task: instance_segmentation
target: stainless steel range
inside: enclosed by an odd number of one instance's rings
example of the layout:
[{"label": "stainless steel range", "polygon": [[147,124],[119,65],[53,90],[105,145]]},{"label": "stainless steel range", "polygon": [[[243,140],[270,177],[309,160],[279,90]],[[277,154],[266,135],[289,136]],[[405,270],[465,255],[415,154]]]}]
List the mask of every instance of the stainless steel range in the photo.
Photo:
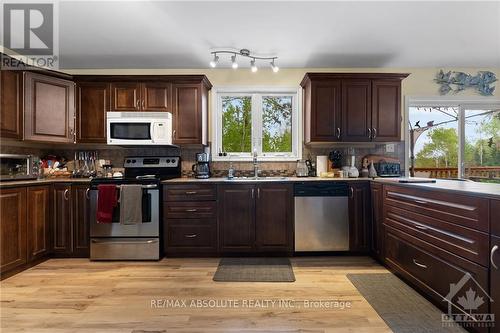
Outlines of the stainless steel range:
[{"label": "stainless steel range", "polygon": [[[124,178],[96,178],[92,180],[89,193],[91,209],[90,238],[91,236],[90,255],[90,260],[160,260],[160,227],[161,215],[160,204],[161,189],[160,180],[180,177],[181,173],[180,157],[129,157],[125,159],[124,168]],[[100,223],[97,219],[99,185],[106,184],[115,186],[118,197],[122,186],[131,184],[140,185],[142,189],[141,203],[142,213],[142,220],[129,224],[120,223],[120,210],[127,209],[122,202],[118,199],[118,204],[113,208],[111,223]]]}]

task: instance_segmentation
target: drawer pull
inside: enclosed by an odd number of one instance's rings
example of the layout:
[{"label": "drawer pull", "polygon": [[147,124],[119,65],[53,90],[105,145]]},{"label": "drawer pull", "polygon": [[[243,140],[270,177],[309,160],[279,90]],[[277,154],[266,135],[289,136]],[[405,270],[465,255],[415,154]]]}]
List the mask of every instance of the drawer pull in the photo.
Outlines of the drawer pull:
[{"label": "drawer pull", "polygon": [[415,259],[413,259],[413,262],[416,266],[426,269],[428,268],[427,265],[422,264],[420,263]]},{"label": "drawer pull", "polygon": [[490,254],[490,260],[492,267],[495,267],[493,268],[498,269],[498,266],[495,264],[494,259],[494,255],[497,250],[498,250],[499,246],[497,245],[496,245],[492,247]]},{"label": "drawer pull", "polygon": [[415,199],[414,201],[419,204],[428,204],[428,202],[427,201]]},{"label": "drawer pull", "polygon": [[197,194],[197,191],[186,191],[185,194],[188,195],[192,195]]},{"label": "drawer pull", "polygon": [[187,209],[184,211],[189,212],[197,212],[197,209]]},{"label": "drawer pull", "polygon": [[424,231],[428,230],[428,228],[422,225],[418,224],[414,224],[415,228],[416,228],[420,230]]},{"label": "drawer pull", "polygon": [[199,235],[195,234],[185,234],[184,237],[187,238],[195,238]]}]

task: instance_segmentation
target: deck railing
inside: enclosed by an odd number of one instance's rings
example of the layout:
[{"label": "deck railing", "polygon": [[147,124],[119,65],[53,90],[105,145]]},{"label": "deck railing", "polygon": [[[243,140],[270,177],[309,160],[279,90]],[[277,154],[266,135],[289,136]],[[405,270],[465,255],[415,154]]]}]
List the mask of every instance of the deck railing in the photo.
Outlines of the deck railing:
[{"label": "deck railing", "polygon": [[[500,180],[500,166],[485,166],[481,167],[470,167],[465,170],[466,177],[475,180],[485,180],[489,179],[494,180]],[[415,168],[415,177],[436,178],[458,178],[458,168],[449,167],[451,168]]]}]

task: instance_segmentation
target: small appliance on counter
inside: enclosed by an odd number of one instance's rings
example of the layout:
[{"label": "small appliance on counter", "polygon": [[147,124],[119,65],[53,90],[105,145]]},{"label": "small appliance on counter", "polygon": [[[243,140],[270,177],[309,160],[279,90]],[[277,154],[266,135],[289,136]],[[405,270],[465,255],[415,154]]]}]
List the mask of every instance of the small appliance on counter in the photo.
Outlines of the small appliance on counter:
[{"label": "small appliance on counter", "polygon": [[306,161],[302,160],[298,160],[297,162],[296,171],[296,176],[299,177],[308,177],[309,175],[309,169],[307,165]]},{"label": "small appliance on counter", "polygon": [[210,169],[209,155],[206,153],[197,153],[196,156],[196,163],[192,165],[192,170],[195,174],[195,178],[201,179],[205,179],[210,178],[211,174]]},{"label": "small appliance on counter", "polygon": [[37,179],[40,174],[40,162],[38,158],[32,155],[6,154],[0,154],[0,180],[16,180]]},{"label": "small appliance on counter", "polygon": [[399,162],[387,162],[383,160],[378,161],[380,162],[374,164],[378,176],[381,177],[401,177],[401,167]]}]

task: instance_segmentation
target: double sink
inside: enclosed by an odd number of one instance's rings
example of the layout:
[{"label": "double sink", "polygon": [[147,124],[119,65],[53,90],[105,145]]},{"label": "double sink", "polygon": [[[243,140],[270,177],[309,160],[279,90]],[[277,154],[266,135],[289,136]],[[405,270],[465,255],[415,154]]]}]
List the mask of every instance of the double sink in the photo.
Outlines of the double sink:
[{"label": "double sink", "polygon": [[239,177],[234,177],[231,179],[227,178],[227,181],[281,181],[288,180],[288,177],[280,176],[273,176],[265,177],[267,176],[257,177],[246,177],[243,176]]}]

